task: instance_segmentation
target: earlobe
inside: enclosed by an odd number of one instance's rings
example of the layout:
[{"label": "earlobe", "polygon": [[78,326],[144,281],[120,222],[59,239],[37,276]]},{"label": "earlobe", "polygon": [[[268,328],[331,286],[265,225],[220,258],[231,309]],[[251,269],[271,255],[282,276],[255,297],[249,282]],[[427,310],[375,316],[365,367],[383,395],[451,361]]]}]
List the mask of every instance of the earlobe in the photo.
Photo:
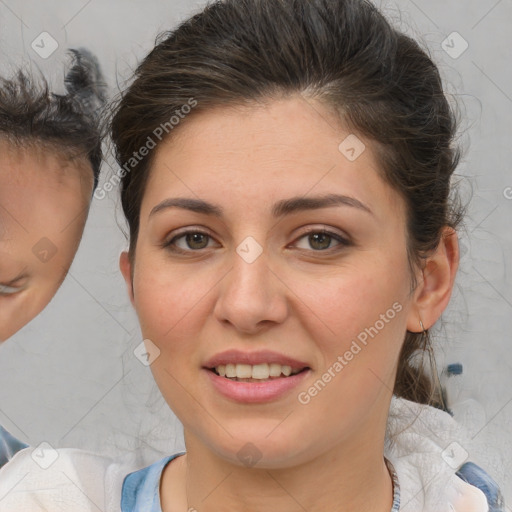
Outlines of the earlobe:
[{"label": "earlobe", "polygon": [[436,250],[428,257],[415,293],[407,325],[407,329],[411,332],[421,332],[420,319],[426,330],[434,325],[448,305],[452,292],[459,263],[459,257],[458,238],[455,230],[447,226],[443,230],[439,244]]},{"label": "earlobe", "polygon": [[120,256],[119,262],[119,266],[122,274],[126,283],[129,297],[132,304],[134,306],[133,282],[132,279],[132,265],[130,260],[129,253],[125,251],[123,251]]}]

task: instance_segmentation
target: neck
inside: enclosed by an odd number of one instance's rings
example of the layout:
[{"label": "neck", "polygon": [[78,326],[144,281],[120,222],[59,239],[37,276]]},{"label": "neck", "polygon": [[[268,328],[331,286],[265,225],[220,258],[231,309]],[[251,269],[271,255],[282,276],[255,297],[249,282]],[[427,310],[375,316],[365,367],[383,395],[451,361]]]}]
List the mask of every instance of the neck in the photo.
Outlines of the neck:
[{"label": "neck", "polygon": [[326,452],[303,463],[284,468],[272,469],[251,468],[232,463],[212,452],[197,438],[185,429],[187,453],[167,466],[162,477],[161,493],[162,511],[167,512],[189,511],[206,512],[217,512],[221,510],[235,510],[239,512],[260,512],[271,510],[282,512],[296,512],[300,510],[312,512],[390,512],[393,500],[392,481],[383,457],[384,436],[376,436],[373,428],[373,436],[358,436],[357,440],[351,439],[332,447]]}]

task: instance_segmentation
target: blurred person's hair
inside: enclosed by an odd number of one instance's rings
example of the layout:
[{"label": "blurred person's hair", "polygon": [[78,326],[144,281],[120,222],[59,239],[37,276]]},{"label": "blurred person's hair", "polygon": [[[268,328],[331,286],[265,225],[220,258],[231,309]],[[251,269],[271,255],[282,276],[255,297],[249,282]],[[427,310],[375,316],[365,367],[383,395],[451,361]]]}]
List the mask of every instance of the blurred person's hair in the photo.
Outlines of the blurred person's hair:
[{"label": "blurred person's hair", "polygon": [[97,59],[87,49],[69,49],[72,62],[64,80],[66,94],[56,94],[50,91],[48,83],[42,76],[37,79],[20,69],[12,79],[0,78],[0,139],[18,147],[40,146],[72,159],[83,157],[90,163],[94,174],[94,189],[97,185],[102,161],[102,131],[101,114],[107,98],[107,88]]}]

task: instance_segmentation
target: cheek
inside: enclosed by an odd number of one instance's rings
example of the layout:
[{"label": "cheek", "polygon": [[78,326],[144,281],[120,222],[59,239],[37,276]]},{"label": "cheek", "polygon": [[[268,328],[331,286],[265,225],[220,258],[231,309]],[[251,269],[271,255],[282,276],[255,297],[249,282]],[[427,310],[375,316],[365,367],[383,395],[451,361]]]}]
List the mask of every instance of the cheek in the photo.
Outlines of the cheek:
[{"label": "cheek", "polygon": [[203,337],[204,323],[211,311],[211,301],[208,295],[219,279],[209,273],[198,274],[156,263],[149,264],[149,259],[144,259],[142,252],[136,254],[134,276],[134,304],[138,317],[143,337],[152,341],[159,351],[158,356],[150,366],[153,377],[168,405],[184,424],[201,424],[204,420],[204,410],[200,399],[201,393],[196,389],[195,377],[191,379],[200,366],[198,352],[198,341]]},{"label": "cheek", "polygon": [[301,389],[301,403],[314,403],[315,414],[336,417],[341,423],[347,409],[364,413],[365,407],[374,402],[381,393],[387,394],[392,392],[395,371],[406,328],[408,304],[408,281],[404,279],[406,264],[398,257],[393,261],[384,257],[359,262],[357,266],[340,268],[334,275],[318,280],[302,280],[298,293],[306,305],[302,315],[303,324],[314,340],[319,358],[318,367],[312,387]]},{"label": "cheek", "polygon": [[354,339],[363,340],[373,335],[385,340],[392,335],[402,331],[405,324],[405,315],[401,313],[406,307],[408,288],[399,269],[406,267],[395,263],[396,272],[389,271],[391,267],[381,260],[380,264],[370,261],[354,266],[341,268],[336,272],[322,278],[295,279],[297,295],[313,314],[306,315],[307,308],[302,318],[309,319],[311,329],[314,322],[322,330],[318,332],[326,350],[341,350]]},{"label": "cheek", "polygon": [[184,267],[178,268],[158,263],[153,259],[152,264],[145,254],[137,254],[136,258],[134,276],[134,301],[143,336],[150,339],[162,350],[170,351],[179,350],[183,348],[193,350],[192,343],[178,343],[194,337],[201,327],[200,317],[208,300],[208,293],[214,288],[217,278],[209,273],[192,272]]}]

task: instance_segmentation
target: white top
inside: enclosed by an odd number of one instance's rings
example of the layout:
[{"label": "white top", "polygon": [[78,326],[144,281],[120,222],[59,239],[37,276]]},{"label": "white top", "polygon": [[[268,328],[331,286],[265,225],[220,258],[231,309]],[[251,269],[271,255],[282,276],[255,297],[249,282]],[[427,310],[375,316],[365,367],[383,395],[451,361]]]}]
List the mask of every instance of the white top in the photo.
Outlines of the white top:
[{"label": "white top", "polygon": [[[467,439],[461,428],[449,414],[434,408],[393,397],[390,409],[384,454],[392,463],[396,471],[400,488],[400,512],[488,512],[489,508],[486,497],[481,490],[465,482],[455,474],[458,469],[467,459]],[[54,450],[44,444],[37,448],[27,448],[21,451],[5,466],[0,471],[0,512],[121,512],[121,498],[124,479],[128,474],[143,468],[156,460],[148,461],[147,456],[140,453],[130,453],[120,458],[112,459],[80,450],[70,449]]]}]

